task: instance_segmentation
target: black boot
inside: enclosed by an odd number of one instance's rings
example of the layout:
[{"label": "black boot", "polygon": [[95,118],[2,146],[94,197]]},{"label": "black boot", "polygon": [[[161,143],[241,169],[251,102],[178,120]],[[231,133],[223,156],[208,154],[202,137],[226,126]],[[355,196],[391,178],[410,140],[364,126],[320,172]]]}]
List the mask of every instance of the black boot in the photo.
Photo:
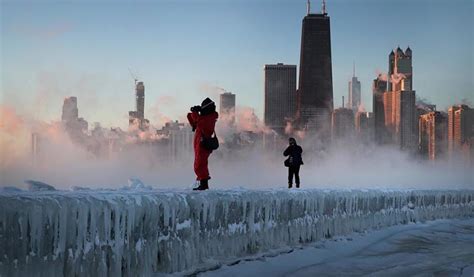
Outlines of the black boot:
[{"label": "black boot", "polygon": [[289,189],[292,188],[292,183],[289,183],[288,186]]},{"label": "black boot", "polygon": [[300,188],[300,184],[298,182],[296,185],[296,188]]},{"label": "black boot", "polygon": [[204,180],[200,180],[200,184],[197,188],[193,188],[193,190],[205,190],[209,189],[208,184],[208,179],[202,179]]}]

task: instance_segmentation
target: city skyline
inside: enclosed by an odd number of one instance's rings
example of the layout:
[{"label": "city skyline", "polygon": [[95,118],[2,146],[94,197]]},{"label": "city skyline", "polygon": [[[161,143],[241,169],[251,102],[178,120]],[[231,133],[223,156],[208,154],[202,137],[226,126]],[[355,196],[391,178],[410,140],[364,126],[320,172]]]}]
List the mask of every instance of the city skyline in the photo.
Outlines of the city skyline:
[{"label": "city skyline", "polygon": [[[28,113],[41,120],[59,120],[61,115],[60,107],[64,97],[77,96],[82,116],[90,122],[103,122],[105,126],[127,127],[127,111],[132,110],[134,101],[134,82],[127,69],[131,67],[147,87],[145,111],[152,125],[157,125],[159,116],[164,115],[172,119],[181,119],[190,106],[201,102],[206,95],[214,93],[214,87],[221,87],[236,94],[239,99],[238,106],[249,106],[255,109],[257,115],[263,122],[263,65],[280,62],[299,65],[299,45],[301,38],[301,21],[306,13],[306,1],[279,1],[272,5],[265,1],[250,2],[244,1],[223,4],[212,1],[200,1],[187,4],[166,2],[131,4],[126,1],[113,5],[104,1],[94,5],[90,3],[15,3],[2,1],[2,105],[14,106],[20,114]],[[372,111],[372,83],[377,71],[386,72],[387,51],[398,45],[404,49],[408,46],[416,52],[417,58],[413,65],[416,76],[413,81],[419,96],[437,105],[438,110],[446,110],[449,106],[458,104],[465,98],[472,102],[472,36],[463,36],[462,31],[473,27],[469,23],[472,4],[468,1],[456,1],[442,14],[447,18],[442,27],[434,18],[444,4],[440,1],[417,1],[407,10],[396,6],[394,1],[379,2],[361,1],[357,5],[339,1],[328,1],[327,8],[331,21],[331,36],[333,67],[334,109],[342,106],[338,99],[347,94],[347,83],[352,75],[352,61],[357,63],[357,73],[362,86],[362,102],[367,111]],[[368,34],[382,29],[375,13],[373,18],[356,20],[354,16],[344,16],[353,5],[354,11],[373,12],[390,8],[394,13],[403,10],[405,19],[397,28],[386,30],[390,36],[379,33],[379,41],[373,40],[369,48],[364,41],[373,39]],[[409,16],[425,7],[426,20],[422,21]],[[422,38],[415,39],[429,23],[436,33],[424,32]],[[319,1],[312,1],[312,12],[320,12]],[[361,32],[358,40],[346,25],[355,25],[351,28]],[[184,27],[196,25],[199,34],[193,34]],[[272,36],[264,32],[264,28],[280,30]],[[216,19],[221,19],[222,27],[214,24]],[[87,40],[93,40],[95,45],[87,45]],[[98,16],[107,9],[104,19]],[[439,55],[441,49],[450,55]],[[446,40],[433,40],[442,35]],[[443,70],[437,70],[435,65],[442,65]],[[393,15],[385,14],[387,21]],[[90,20],[81,20],[81,14]],[[108,24],[99,25],[102,19]],[[238,41],[246,36],[245,43]]]}]

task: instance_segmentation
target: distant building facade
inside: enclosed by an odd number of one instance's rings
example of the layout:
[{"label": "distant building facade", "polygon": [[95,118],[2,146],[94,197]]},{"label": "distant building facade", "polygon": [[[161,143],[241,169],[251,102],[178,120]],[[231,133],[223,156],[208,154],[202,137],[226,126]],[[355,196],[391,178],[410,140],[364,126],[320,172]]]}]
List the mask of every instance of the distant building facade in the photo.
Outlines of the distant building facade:
[{"label": "distant building facade", "polygon": [[157,131],[157,135],[161,135],[167,138],[167,154],[171,159],[173,161],[181,161],[186,158],[188,158],[193,152],[193,138],[194,134],[189,126],[189,124],[181,123],[177,121],[171,121],[166,123],[162,129]]},{"label": "distant building facade", "polygon": [[448,109],[448,149],[450,158],[455,158],[455,154],[462,154],[462,156],[472,162],[473,157],[472,152],[473,152],[474,136],[474,109],[473,109],[466,105],[460,105],[456,106],[453,106]]},{"label": "distant building facade", "polygon": [[394,92],[395,100],[394,98],[395,109],[394,113],[395,115],[394,120],[395,131],[394,135],[395,139],[395,143],[399,145],[401,149],[414,150],[417,144],[416,124],[418,123],[416,116],[415,109],[415,102],[416,100],[415,91],[402,91],[404,90]]},{"label": "distant building facade", "polygon": [[419,118],[419,149],[421,156],[426,158],[430,160],[434,160],[442,158],[445,156],[448,148],[447,145],[447,136],[448,132],[447,127],[447,116],[442,113],[437,111],[433,111],[422,115]]},{"label": "distant building facade", "polygon": [[366,142],[373,141],[374,139],[374,114],[370,112],[356,112],[355,117],[355,132],[357,136],[362,142]]},{"label": "distant building facade", "polygon": [[[385,130],[381,130],[380,125],[376,126],[377,130],[378,141],[385,141],[397,144],[402,149],[414,151],[418,143],[418,121],[415,104],[416,98],[416,94],[412,87],[413,76],[412,63],[412,50],[408,47],[404,53],[399,47],[394,51],[389,54],[389,72],[386,93],[381,93],[377,92],[374,96],[377,102],[375,104],[377,109],[373,109],[376,113],[376,124],[380,123],[382,107],[378,106],[383,98],[383,112],[385,124]],[[386,132],[386,137],[382,134]]]},{"label": "distant building facade", "polygon": [[355,68],[353,74],[353,75],[348,85],[348,94],[349,100],[348,107],[352,109],[355,112],[357,112],[361,103],[361,84],[357,77],[355,75]]},{"label": "distant building facade", "polygon": [[135,87],[135,111],[129,111],[129,126],[132,127],[137,126],[139,130],[144,131],[148,129],[149,127],[149,122],[144,116],[145,94],[145,87],[143,82],[136,82]]},{"label": "distant building facade", "polygon": [[221,116],[222,117],[227,118],[229,119],[229,123],[234,124],[235,122],[235,114],[236,98],[235,94],[234,94],[230,92],[227,92],[220,94],[220,108],[219,112]]},{"label": "distant building facade", "polygon": [[296,111],[296,65],[287,65],[280,63],[276,64],[268,64],[264,66],[265,81],[264,86],[264,121],[265,125],[283,135],[288,120],[294,118]]},{"label": "distant building facade", "polygon": [[79,118],[79,114],[77,102],[77,97],[71,96],[64,99],[62,110],[62,122],[63,126],[69,134],[73,140],[77,138],[88,130],[88,122],[82,118]]},{"label": "distant building facade", "polygon": [[373,82],[372,88],[373,96],[373,106],[374,128],[374,138],[376,143],[381,144],[387,142],[387,132],[385,126],[385,118],[384,99],[384,95],[387,89],[387,82],[380,73],[377,78]]},{"label": "distant building facade", "polygon": [[354,124],[355,124],[354,115],[352,109],[344,108],[343,107],[334,110],[332,114],[332,139],[339,139],[352,137],[355,129]]}]

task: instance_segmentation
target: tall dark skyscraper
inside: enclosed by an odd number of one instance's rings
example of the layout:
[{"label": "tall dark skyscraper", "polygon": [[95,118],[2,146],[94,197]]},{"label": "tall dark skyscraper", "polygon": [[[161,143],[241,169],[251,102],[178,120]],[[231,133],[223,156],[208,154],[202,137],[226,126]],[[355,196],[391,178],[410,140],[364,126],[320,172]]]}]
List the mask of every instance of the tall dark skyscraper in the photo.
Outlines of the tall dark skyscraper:
[{"label": "tall dark skyscraper", "polygon": [[325,8],[325,3],[323,0],[323,5],[322,12],[318,14],[311,14],[308,2],[308,14],[303,18],[302,25],[302,30],[300,60],[299,84],[298,91],[298,115],[301,123],[311,131],[317,131],[326,124],[330,125],[331,114],[333,109],[332,65],[331,54],[330,23],[330,18],[327,14]]},{"label": "tall dark skyscraper", "polygon": [[385,116],[384,99],[384,95],[387,90],[387,84],[386,75],[385,77],[380,73],[377,78],[373,82],[372,91],[373,89],[373,103],[374,123],[375,141],[380,144],[387,142],[387,132],[385,126]]},{"label": "tall dark skyscraper", "polygon": [[264,66],[265,77],[264,90],[265,96],[264,105],[264,119],[265,125],[283,135],[287,122],[294,118],[296,110],[296,65],[286,65],[282,63],[277,64],[268,64]]},{"label": "tall dark skyscraper", "polygon": [[143,82],[136,82],[135,85],[135,93],[136,103],[135,101],[136,110],[134,111],[129,111],[129,126],[138,126],[139,129],[143,131],[147,129],[148,129],[149,121],[144,117],[144,113],[145,91],[145,87]]}]

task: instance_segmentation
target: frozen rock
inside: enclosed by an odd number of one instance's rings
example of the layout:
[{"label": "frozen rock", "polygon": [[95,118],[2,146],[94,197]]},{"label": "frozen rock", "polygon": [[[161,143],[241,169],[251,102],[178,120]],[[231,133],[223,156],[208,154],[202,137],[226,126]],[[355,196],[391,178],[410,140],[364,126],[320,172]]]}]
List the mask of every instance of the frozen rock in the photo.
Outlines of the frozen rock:
[{"label": "frozen rock", "polygon": [[28,190],[31,191],[54,191],[56,190],[53,186],[39,181],[31,180],[26,180],[25,183],[28,184]]},{"label": "frozen rock", "polygon": [[5,192],[22,192],[23,190],[17,187],[9,186],[5,186],[7,187],[0,187],[0,191]]},{"label": "frozen rock", "polygon": [[127,189],[136,190],[141,190],[145,189],[148,190],[153,189],[149,186],[147,186],[138,178],[129,178],[128,181],[128,185]]}]

